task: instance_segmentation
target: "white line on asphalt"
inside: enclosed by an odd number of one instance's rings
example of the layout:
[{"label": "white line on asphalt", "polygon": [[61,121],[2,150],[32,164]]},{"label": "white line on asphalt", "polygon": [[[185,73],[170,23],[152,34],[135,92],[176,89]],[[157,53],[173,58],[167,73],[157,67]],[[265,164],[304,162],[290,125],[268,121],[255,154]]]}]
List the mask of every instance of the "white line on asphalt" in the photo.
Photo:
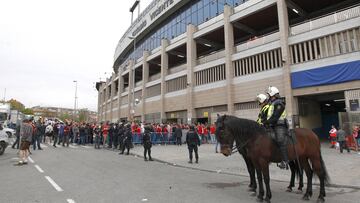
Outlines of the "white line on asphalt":
[{"label": "white line on asphalt", "polygon": [[40,173],[44,173],[44,171],[37,165],[35,165],[35,167]]},{"label": "white line on asphalt", "polygon": [[78,147],[71,145],[69,145],[70,148],[77,149]]},{"label": "white line on asphalt", "polygon": [[63,190],[60,186],[55,183],[55,181],[48,176],[45,176],[45,177],[55,189],[59,192],[63,191]]},{"label": "white line on asphalt", "polygon": [[40,144],[41,148],[48,148],[48,146],[44,144]]},{"label": "white line on asphalt", "polygon": [[75,201],[71,199],[67,199],[67,202],[70,203],[75,203]]},{"label": "white line on asphalt", "polygon": [[28,160],[32,163],[34,163],[34,160],[32,159],[31,158],[29,155]]},{"label": "white line on asphalt", "polygon": [[87,149],[89,149],[93,147],[87,146],[80,146]]}]

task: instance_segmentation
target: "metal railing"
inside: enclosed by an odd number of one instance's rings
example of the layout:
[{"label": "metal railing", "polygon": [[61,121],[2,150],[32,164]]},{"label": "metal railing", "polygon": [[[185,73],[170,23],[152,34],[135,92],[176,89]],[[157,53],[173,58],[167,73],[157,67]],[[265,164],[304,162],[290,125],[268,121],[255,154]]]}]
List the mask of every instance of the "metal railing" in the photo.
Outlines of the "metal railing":
[{"label": "metal railing", "polygon": [[337,11],[331,14],[312,19],[309,20],[293,26],[290,29],[290,35],[293,35],[292,36],[307,32],[327,26],[351,19],[360,16],[360,5],[357,5],[351,8],[347,8],[343,10]]},{"label": "metal railing", "polygon": [[249,49],[255,47],[259,46],[272,42],[277,41],[280,39],[280,35],[279,31],[278,31],[271,33],[250,39],[247,41],[237,45],[236,48],[236,52],[238,52]]}]

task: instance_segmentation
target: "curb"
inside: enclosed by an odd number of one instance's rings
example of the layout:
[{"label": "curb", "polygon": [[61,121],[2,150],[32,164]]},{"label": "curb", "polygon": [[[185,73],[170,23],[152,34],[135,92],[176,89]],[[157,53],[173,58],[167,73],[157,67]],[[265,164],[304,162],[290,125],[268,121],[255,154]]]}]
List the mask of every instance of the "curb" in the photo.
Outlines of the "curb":
[{"label": "curb", "polygon": [[[205,172],[220,174],[236,176],[241,177],[250,177],[247,175],[245,175],[228,172],[216,171],[208,169],[197,168],[188,166],[181,165],[162,160],[155,158],[152,157],[153,160],[159,162],[159,163],[163,163],[170,166],[194,170]],[[351,189],[360,190],[360,186],[347,185],[333,184],[327,184],[324,186],[332,188],[346,188]],[[283,183],[287,183],[290,181],[286,181],[277,179],[271,179],[271,181],[279,182]],[[130,155],[142,158],[144,157],[141,155],[130,152]],[[318,183],[314,183],[311,185],[315,185],[320,186],[320,184]],[[306,188],[306,183],[304,180],[304,185]]]}]

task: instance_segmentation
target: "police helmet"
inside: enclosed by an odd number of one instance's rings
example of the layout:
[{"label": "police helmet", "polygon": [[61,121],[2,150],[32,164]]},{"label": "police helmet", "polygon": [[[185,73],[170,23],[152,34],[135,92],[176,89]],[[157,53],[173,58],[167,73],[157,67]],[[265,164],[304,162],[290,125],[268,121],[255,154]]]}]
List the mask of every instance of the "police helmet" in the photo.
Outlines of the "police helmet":
[{"label": "police helmet", "polygon": [[272,96],[270,97],[277,95],[275,94],[279,94],[279,92],[278,88],[277,88],[273,86],[269,86],[267,92],[266,93],[270,95],[268,96]]},{"label": "police helmet", "polygon": [[267,96],[264,94],[258,94],[256,98],[259,103],[261,104],[265,102],[267,100]]}]

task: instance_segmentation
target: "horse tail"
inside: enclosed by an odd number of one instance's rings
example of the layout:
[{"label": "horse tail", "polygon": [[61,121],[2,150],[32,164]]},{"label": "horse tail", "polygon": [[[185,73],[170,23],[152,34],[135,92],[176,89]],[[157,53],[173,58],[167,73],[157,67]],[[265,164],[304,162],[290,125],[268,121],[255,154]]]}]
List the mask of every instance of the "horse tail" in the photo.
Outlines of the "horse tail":
[{"label": "horse tail", "polygon": [[325,163],[322,157],[321,153],[320,151],[320,156],[321,168],[321,172],[323,175],[325,184],[329,184],[330,182],[330,178],[326,168]]}]

